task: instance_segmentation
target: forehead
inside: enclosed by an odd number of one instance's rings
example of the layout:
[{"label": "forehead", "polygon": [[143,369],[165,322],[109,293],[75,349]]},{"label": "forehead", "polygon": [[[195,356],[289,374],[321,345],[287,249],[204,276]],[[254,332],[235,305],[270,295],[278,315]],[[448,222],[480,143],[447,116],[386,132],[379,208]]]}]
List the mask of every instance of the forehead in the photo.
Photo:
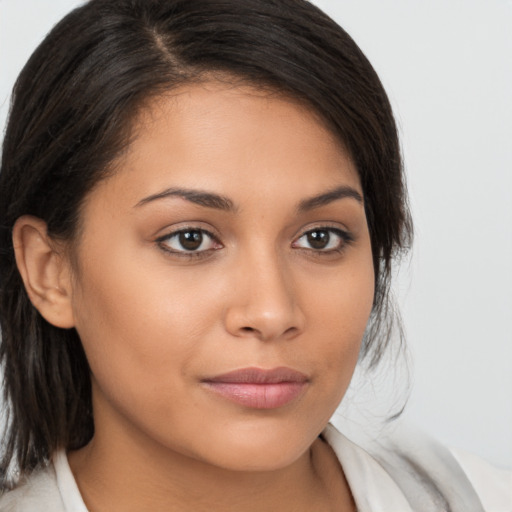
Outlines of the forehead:
[{"label": "forehead", "polygon": [[172,185],[217,191],[225,195],[266,193],[279,186],[284,194],[292,190],[299,195],[310,196],[323,189],[346,183],[360,190],[358,175],[347,151],[316,113],[299,101],[275,92],[245,85],[229,85],[218,81],[185,86],[151,100],[135,120],[133,128],[133,138],[128,150],[116,163],[116,171],[113,175],[117,190],[132,196],[130,200],[135,203],[142,196],[152,194]]}]

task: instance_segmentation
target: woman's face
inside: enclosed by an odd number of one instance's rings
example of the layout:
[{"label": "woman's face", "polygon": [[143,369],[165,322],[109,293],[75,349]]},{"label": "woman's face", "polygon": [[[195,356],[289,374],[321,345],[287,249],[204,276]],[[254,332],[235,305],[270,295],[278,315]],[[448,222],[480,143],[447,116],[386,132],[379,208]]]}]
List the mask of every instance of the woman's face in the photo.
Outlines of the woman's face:
[{"label": "woman's face", "polygon": [[96,438],[129,445],[135,442],[168,454],[174,453],[228,469],[277,469],[301,457],[322,430],[345,393],[353,372],[373,299],[374,276],[370,242],[359,179],[351,159],[316,116],[294,101],[251,88],[210,83],[185,87],[153,102],[136,126],[136,138],[110,178],[100,182],[88,196],[83,209],[83,230],[76,246],[72,300],[73,318],[91,366]]}]

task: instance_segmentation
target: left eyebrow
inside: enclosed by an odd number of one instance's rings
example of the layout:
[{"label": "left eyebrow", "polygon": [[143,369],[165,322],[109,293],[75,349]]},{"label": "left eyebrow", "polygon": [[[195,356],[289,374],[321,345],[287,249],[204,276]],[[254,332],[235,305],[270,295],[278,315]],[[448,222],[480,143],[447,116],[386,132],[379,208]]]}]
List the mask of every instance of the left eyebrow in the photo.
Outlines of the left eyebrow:
[{"label": "left eyebrow", "polygon": [[338,200],[346,198],[351,198],[362,204],[364,203],[362,195],[358,191],[351,187],[347,186],[341,186],[334,189],[301,201],[298,206],[298,211],[301,213],[326,205]]}]

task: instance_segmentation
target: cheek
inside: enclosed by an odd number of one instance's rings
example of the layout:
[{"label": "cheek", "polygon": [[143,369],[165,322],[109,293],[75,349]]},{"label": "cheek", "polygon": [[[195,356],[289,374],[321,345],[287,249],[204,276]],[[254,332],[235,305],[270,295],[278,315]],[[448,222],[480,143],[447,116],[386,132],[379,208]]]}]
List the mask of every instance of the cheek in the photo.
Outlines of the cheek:
[{"label": "cheek", "polygon": [[343,340],[347,343],[352,339],[351,345],[357,344],[355,340],[361,340],[372,309],[374,297],[374,273],[369,241],[364,246],[369,250],[359,250],[338,269],[326,276],[318,276],[317,280],[310,276],[303,278],[303,282],[307,282],[309,290],[305,289],[300,294],[308,299],[305,307],[309,312],[310,321],[318,323],[317,328],[321,329],[323,324],[325,330],[335,333],[339,341],[338,347],[345,344]]},{"label": "cheek", "polygon": [[[138,258],[136,252],[125,250],[131,257],[123,257],[124,251],[109,253],[108,258],[97,250],[89,252],[81,271],[83,276],[74,295],[74,308],[76,327],[81,339],[94,377],[107,392],[119,396],[139,392],[149,394],[154,392],[154,387],[177,380],[177,376],[186,374],[198,347],[195,341],[200,340],[214,314],[210,309],[218,302],[211,299],[211,291],[199,289],[202,282],[193,281],[193,272],[178,279],[170,273],[168,268],[163,269],[148,262],[144,252]],[[99,261],[109,261],[108,265],[94,263]]]},{"label": "cheek", "polygon": [[309,356],[317,361],[317,374],[325,387],[325,398],[335,407],[342,398],[349,383],[358,360],[361,343],[373,305],[374,293],[374,277],[373,264],[368,242],[368,250],[359,252],[337,273],[333,273],[329,279],[307,279],[308,290],[304,289],[299,295],[307,298],[303,306],[308,312],[310,333],[307,337],[309,344],[304,350],[309,349]]}]

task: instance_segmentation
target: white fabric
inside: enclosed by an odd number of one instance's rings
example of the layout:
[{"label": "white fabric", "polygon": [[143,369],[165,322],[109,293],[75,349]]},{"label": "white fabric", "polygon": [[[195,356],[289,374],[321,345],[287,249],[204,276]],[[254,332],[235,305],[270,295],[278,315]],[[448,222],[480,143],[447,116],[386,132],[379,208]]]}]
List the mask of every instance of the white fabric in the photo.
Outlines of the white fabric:
[{"label": "white fabric", "polygon": [[88,511],[84,503],[73,475],[70,468],[66,454],[64,451],[59,451],[54,458],[54,465],[57,485],[64,507],[65,512],[88,512]]},{"label": "white fabric", "polygon": [[377,461],[360,447],[350,441],[336,430],[330,426],[324,431],[323,436],[328,442],[339,459],[356,504],[358,512],[415,512],[410,507],[405,497],[397,485],[390,476]]},{"label": "white fabric", "polygon": [[[412,509],[403,491],[394,478],[373,456],[338,432],[333,426],[329,425],[323,433],[323,438],[330,444],[337,456],[344,471],[355,500],[358,512],[420,512],[418,508]],[[33,476],[23,485],[0,498],[0,512],[88,512],[69,466],[66,455],[63,451],[56,454],[52,465]],[[454,456],[464,471],[479,497],[485,512],[512,512],[512,472],[495,468],[474,456],[460,452],[455,452]]]},{"label": "white fabric", "polygon": [[480,498],[485,510],[491,512],[512,512],[512,471],[496,468],[472,454],[459,450],[452,450],[452,453],[465,472]]},{"label": "white fabric", "polygon": [[[328,425],[323,435],[335,452],[339,459],[352,492],[359,512],[420,512],[419,510],[411,508],[403,490],[397,483],[398,471],[391,475],[376,458],[337,431],[332,425]],[[446,450],[447,454],[453,456],[472,486],[472,489],[480,500],[484,512],[512,512],[512,471],[497,469],[478,457],[464,452]],[[407,439],[402,439],[403,445],[408,446],[408,451],[413,452],[411,447],[415,442],[419,446],[420,454],[415,454],[417,458],[430,458],[432,453],[421,453],[421,449],[433,446],[433,441],[426,436],[420,440],[421,434],[416,430],[404,428],[397,432],[403,436],[407,435]],[[427,467],[437,474],[431,476],[434,481],[447,470],[445,465],[448,461],[443,460],[437,469],[432,461]],[[421,512],[431,509],[430,502],[423,504]],[[421,475],[414,474],[410,477],[421,483]],[[435,512],[442,512],[448,509],[438,507]],[[459,475],[447,478],[455,482]],[[476,505],[476,509],[483,510]]]}]

